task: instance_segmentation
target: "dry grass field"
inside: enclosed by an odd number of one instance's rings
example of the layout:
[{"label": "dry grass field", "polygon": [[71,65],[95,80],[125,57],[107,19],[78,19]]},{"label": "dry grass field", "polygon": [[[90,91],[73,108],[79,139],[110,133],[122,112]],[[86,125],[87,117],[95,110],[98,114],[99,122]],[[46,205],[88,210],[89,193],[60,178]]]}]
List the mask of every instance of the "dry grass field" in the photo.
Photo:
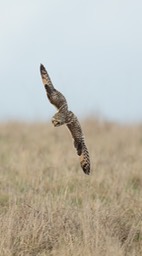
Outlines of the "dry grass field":
[{"label": "dry grass field", "polygon": [[82,125],[91,159],[92,171],[90,176],[85,175],[80,167],[78,157],[73,146],[72,139],[66,127],[55,128],[49,123],[37,123],[33,124],[17,123],[0,124],[0,256],[95,256],[137,256],[142,255],[142,125],[125,126],[111,123],[92,120],[82,122]]}]

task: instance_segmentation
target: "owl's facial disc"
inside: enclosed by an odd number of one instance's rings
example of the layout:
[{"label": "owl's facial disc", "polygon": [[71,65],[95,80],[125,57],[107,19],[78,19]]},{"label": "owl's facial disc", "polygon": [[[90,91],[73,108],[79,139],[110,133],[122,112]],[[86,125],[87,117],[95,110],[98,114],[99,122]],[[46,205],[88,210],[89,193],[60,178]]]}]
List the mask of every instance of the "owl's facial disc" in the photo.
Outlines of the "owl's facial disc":
[{"label": "owl's facial disc", "polygon": [[62,125],[61,121],[54,118],[52,118],[52,122],[54,126],[54,127],[58,127],[58,126]]}]

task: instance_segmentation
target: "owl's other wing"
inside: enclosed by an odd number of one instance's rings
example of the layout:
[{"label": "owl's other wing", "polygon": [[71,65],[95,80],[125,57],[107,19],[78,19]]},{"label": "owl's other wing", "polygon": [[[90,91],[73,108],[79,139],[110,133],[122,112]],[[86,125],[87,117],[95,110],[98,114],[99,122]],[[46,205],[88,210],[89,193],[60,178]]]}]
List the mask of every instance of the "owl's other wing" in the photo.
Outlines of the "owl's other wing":
[{"label": "owl's other wing", "polygon": [[65,98],[62,93],[61,93],[55,89],[49,76],[44,66],[41,63],[40,67],[40,71],[42,79],[42,81],[44,85],[47,95],[48,98],[51,104],[52,104],[58,109],[64,104],[66,104],[67,107],[67,102]]},{"label": "owl's other wing", "polygon": [[85,144],[84,138],[80,123],[79,122],[76,116],[71,112],[73,115],[72,121],[69,123],[67,123],[67,126],[70,131],[72,136],[74,140],[74,145],[77,151],[78,156],[79,154],[80,164],[81,166],[84,172],[84,173],[89,175],[90,171],[90,162],[89,153],[87,148]]}]

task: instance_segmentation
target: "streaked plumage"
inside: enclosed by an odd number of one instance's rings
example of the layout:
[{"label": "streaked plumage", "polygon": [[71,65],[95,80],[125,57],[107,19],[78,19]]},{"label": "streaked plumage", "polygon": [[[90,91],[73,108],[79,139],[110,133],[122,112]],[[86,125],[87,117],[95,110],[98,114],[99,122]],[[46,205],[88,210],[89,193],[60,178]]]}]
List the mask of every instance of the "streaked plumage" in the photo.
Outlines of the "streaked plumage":
[{"label": "streaked plumage", "polygon": [[80,123],[79,122],[77,118],[74,114],[74,113],[68,110],[68,105],[66,100],[62,93],[61,93],[55,89],[49,76],[44,66],[41,63],[40,68],[40,70],[43,83],[49,100],[58,110],[58,112],[53,116],[52,121],[52,122],[55,127],[60,126],[64,124],[66,124],[71,133],[72,136],[74,141],[74,145],[76,149],[80,159],[80,164],[83,170],[86,174],[90,174],[90,162],[89,153],[87,148],[85,144],[84,138]]}]

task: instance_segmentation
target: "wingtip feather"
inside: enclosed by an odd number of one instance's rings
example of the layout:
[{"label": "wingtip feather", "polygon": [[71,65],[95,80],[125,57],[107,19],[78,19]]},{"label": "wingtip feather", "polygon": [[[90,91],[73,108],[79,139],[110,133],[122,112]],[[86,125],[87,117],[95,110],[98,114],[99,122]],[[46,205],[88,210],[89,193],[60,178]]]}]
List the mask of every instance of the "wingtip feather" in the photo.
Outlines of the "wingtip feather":
[{"label": "wingtip feather", "polygon": [[46,70],[45,69],[45,68],[43,64],[40,64],[40,71]]},{"label": "wingtip feather", "polygon": [[85,167],[87,166],[83,166],[82,168],[85,174],[88,175],[90,174],[90,166]]}]

